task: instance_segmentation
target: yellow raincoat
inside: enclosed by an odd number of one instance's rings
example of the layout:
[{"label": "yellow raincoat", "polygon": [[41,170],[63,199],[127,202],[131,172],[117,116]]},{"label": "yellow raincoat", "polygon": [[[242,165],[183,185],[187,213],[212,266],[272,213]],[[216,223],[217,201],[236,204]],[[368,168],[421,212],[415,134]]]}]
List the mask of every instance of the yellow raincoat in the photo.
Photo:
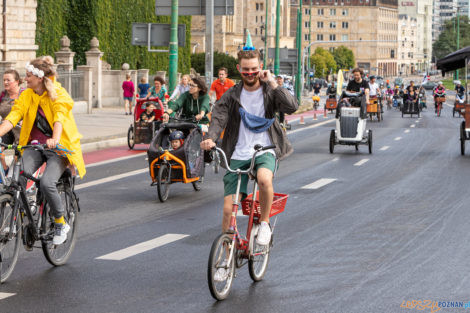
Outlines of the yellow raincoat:
[{"label": "yellow raincoat", "polygon": [[5,119],[9,121],[15,126],[19,121],[23,120],[19,141],[19,145],[27,145],[29,141],[31,132],[36,118],[38,107],[40,105],[52,130],[55,122],[60,122],[64,128],[59,142],[67,149],[73,151],[72,155],[66,155],[71,164],[75,165],[81,178],[85,175],[86,171],[81,149],[80,140],[82,136],[78,131],[72,112],[74,102],[66,90],[54,78],[52,78],[58,98],[53,102],[49,97],[47,91],[40,95],[36,94],[31,88],[24,90],[13,106],[10,113]]}]

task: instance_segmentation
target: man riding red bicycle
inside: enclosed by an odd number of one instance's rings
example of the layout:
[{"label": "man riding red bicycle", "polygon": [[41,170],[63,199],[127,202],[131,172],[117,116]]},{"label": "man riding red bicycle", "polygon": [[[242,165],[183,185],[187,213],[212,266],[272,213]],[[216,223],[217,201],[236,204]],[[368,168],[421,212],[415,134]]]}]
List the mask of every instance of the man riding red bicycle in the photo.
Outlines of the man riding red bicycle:
[{"label": "man riding red bicycle", "polygon": [[[221,146],[230,161],[230,168],[235,169],[245,169],[249,168],[255,145],[259,144],[263,146],[276,145],[275,149],[264,151],[257,156],[255,160],[256,175],[260,190],[259,194],[261,210],[260,226],[257,238],[258,245],[268,245],[271,238],[271,230],[269,224],[269,214],[273,199],[273,187],[272,182],[276,164],[276,158],[281,159],[291,154],[293,149],[287,138],[286,134],[275,117],[278,112],[290,114],[296,111],[298,107],[297,101],[288,90],[278,85],[269,70],[263,70],[259,51],[250,45],[238,52],[238,63],[237,68],[241,74],[242,81],[227,91],[216,104],[212,113],[212,119],[206,139],[201,144],[202,149],[209,150],[216,146],[215,142],[219,137],[223,130],[226,129]],[[224,201],[222,231],[227,232],[232,214],[232,197],[236,193],[237,181],[237,174],[227,172],[224,177]],[[240,192],[245,198],[247,191],[248,175],[243,175]]]}]

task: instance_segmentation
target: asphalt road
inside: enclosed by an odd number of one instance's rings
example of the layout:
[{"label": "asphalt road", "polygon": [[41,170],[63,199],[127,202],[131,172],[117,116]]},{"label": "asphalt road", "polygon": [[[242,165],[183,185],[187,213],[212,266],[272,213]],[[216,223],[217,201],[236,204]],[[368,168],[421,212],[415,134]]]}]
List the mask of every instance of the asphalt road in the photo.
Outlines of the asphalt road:
[{"label": "asphalt road", "polygon": [[[397,110],[386,111],[384,122],[369,122],[367,127],[374,131],[374,153],[369,155],[365,145],[357,153],[353,147],[337,146],[333,155],[328,152],[329,131],[335,124],[321,118],[313,123],[310,117],[302,127],[295,122],[289,136],[296,152],[281,164],[275,183],[275,191],[290,194],[285,212],[279,215],[274,234],[274,245],[267,274],[261,283],[251,283],[246,266],[240,269],[228,300],[215,302],[209,292],[206,279],[207,261],[211,244],[220,231],[223,186],[222,173],[217,175],[208,167],[202,191],[195,192],[191,185],[176,184],[171,186],[169,200],[163,204],[158,201],[156,187],[151,187],[148,173],[144,172],[119,179],[114,176],[146,168],[147,163],[143,155],[122,161],[91,167],[79,192],[81,207],[79,238],[71,259],[65,266],[53,268],[45,260],[40,249],[30,252],[22,251],[16,269],[8,281],[0,286],[0,312],[307,312],[408,312],[418,310],[401,308],[403,301],[422,300],[468,302],[470,251],[465,248],[470,239],[470,218],[468,184],[470,173],[470,156],[460,156],[459,143],[459,118],[452,118],[452,109],[447,106],[439,119],[432,110],[424,111],[422,118],[402,117]],[[161,246],[127,257],[121,252],[122,260],[110,260],[108,254],[160,237]],[[317,189],[302,189],[309,184],[319,185],[329,179],[327,184]],[[244,229],[246,217],[239,217],[240,229]],[[108,182],[92,185],[107,176]]]}]

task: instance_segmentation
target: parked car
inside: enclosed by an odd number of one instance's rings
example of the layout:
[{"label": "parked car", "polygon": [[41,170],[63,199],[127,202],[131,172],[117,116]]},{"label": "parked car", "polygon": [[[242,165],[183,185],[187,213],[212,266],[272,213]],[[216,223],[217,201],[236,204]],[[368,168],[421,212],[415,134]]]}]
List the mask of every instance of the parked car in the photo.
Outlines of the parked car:
[{"label": "parked car", "polygon": [[426,90],[433,90],[437,85],[437,83],[436,82],[428,81],[422,85]]}]

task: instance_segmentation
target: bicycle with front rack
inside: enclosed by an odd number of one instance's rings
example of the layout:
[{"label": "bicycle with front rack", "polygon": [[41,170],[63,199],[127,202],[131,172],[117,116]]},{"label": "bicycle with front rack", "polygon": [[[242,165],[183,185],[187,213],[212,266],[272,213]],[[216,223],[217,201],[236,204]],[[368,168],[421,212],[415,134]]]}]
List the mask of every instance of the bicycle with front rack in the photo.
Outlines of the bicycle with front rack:
[{"label": "bicycle with front rack", "polygon": [[[9,171],[14,171],[6,177],[4,170],[0,163],[0,177],[4,183],[0,190],[0,282],[5,282],[12,273],[17,262],[21,241],[27,251],[32,251],[37,240],[41,242],[41,246],[45,257],[50,264],[57,266],[65,264],[71,255],[75,245],[78,222],[79,201],[74,191],[75,179],[70,169],[66,169],[58,181],[57,188],[64,207],[64,217],[70,228],[65,242],[60,245],[53,245],[52,241],[54,234],[54,219],[50,207],[40,189],[40,179],[22,171],[22,158],[21,151],[27,149],[33,149],[41,152],[52,151],[61,155],[73,153],[59,145],[54,149],[47,149],[47,145],[8,145],[0,143],[1,147],[14,150],[15,159]],[[28,193],[20,181],[22,177],[32,181],[36,186],[34,195]]]},{"label": "bicycle with front rack", "polygon": [[[238,180],[236,192],[233,200],[232,211],[229,230],[216,238],[213,243],[211,249],[208,262],[208,283],[210,291],[213,297],[218,300],[222,300],[226,298],[230,292],[233,280],[235,276],[235,269],[240,268],[247,263],[250,276],[254,282],[262,280],[266,272],[270,253],[272,246],[272,236],[270,243],[264,246],[257,244],[256,238],[260,222],[261,211],[258,196],[258,187],[256,177],[254,170],[255,158],[259,152],[275,148],[274,145],[262,147],[261,145],[256,145],[254,154],[252,158],[250,168],[246,170],[237,169],[233,170],[229,167],[226,155],[223,150],[217,147],[213,149],[219,153],[227,170],[238,175]],[[237,227],[236,217],[240,204],[239,200],[241,180],[242,175],[247,175],[254,180],[253,189],[253,193],[246,198],[241,204],[243,214],[249,216],[246,234],[246,237],[240,234]],[[288,197],[286,194],[274,193],[274,197],[270,212],[270,217],[275,216],[283,211]],[[223,281],[219,281],[215,279],[215,274],[220,268],[228,272]],[[272,228],[273,233],[275,226],[277,220],[277,215]]]}]

